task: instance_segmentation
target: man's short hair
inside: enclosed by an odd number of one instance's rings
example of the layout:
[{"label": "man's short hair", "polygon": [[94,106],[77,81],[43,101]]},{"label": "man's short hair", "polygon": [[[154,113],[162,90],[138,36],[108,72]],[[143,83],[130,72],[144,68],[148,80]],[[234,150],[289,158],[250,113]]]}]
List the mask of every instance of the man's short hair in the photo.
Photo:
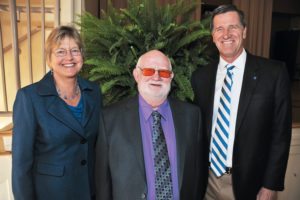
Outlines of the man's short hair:
[{"label": "man's short hair", "polygon": [[213,10],[211,14],[210,29],[212,33],[214,27],[213,20],[215,16],[221,14],[229,12],[237,12],[239,16],[240,19],[240,23],[244,26],[242,27],[246,27],[245,17],[243,11],[238,9],[235,5],[230,4],[226,5],[222,5]]}]

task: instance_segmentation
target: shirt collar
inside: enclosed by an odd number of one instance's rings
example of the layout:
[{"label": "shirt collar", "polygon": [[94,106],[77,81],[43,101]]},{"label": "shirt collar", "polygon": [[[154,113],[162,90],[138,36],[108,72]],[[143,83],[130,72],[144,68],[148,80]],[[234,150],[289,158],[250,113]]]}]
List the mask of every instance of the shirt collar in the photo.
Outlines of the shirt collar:
[{"label": "shirt collar", "polygon": [[236,69],[240,69],[245,67],[246,58],[247,54],[244,48],[240,56],[235,60],[233,61],[235,62],[229,63],[227,62],[220,56],[218,68],[221,70],[226,70],[226,65],[229,64],[234,65]]},{"label": "shirt collar", "polygon": [[[148,104],[140,94],[139,97],[139,104],[141,112],[141,113],[146,121],[150,118],[153,111],[154,111],[151,105]],[[169,104],[168,100],[165,100],[156,110],[161,114],[162,118],[162,119],[166,120],[166,116],[167,110],[169,106]]]}]

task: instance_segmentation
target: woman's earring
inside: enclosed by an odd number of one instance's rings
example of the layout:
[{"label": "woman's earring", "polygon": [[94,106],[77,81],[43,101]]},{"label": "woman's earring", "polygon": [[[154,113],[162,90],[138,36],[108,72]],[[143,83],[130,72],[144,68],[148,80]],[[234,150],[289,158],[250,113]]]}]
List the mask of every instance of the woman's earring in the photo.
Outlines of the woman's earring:
[{"label": "woman's earring", "polygon": [[52,76],[53,74],[53,69],[50,69],[50,72]]}]

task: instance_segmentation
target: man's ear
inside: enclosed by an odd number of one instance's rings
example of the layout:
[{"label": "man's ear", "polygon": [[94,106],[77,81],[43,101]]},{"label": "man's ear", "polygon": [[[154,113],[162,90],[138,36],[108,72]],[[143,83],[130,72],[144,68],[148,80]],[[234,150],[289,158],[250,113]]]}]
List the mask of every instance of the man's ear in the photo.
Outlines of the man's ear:
[{"label": "man's ear", "polygon": [[173,79],[175,75],[174,72],[172,72],[171,77],[171,79]]},{"label": "man's ear", "polygon": [[134,68],[133,73],[134,78],[136,82],[138,82],[139,76],[137,69],[138,68]]},{"label": "man's ear", "polygon": [[213,42],[214,43],[215,43],[213,35],[213,33],[211,33],[211,38]]},{"label": "man's ear", "polygon": [[247,33],[247,27],[245,27],[243,31],[243,39],[246,39]]}]

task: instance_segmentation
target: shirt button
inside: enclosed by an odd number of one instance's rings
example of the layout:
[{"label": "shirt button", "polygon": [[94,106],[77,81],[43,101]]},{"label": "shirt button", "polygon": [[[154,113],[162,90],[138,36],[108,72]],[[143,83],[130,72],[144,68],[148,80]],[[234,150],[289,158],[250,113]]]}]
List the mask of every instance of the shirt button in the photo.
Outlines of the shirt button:
[{"label": "shirt button", "polygon": [[82,139],[80,142],[82,144],[84,144],[88,141],[86,139]]},{"label": "shirt button", "polygon": [[141,196],[142,199],[145,199],[146,198],[146,194],[144,193],[142,193]]},{"label": "shirt button", "polygon": [[81,163],[81,165],[86,165],[87,161],[86,160],[82,160]]}]

